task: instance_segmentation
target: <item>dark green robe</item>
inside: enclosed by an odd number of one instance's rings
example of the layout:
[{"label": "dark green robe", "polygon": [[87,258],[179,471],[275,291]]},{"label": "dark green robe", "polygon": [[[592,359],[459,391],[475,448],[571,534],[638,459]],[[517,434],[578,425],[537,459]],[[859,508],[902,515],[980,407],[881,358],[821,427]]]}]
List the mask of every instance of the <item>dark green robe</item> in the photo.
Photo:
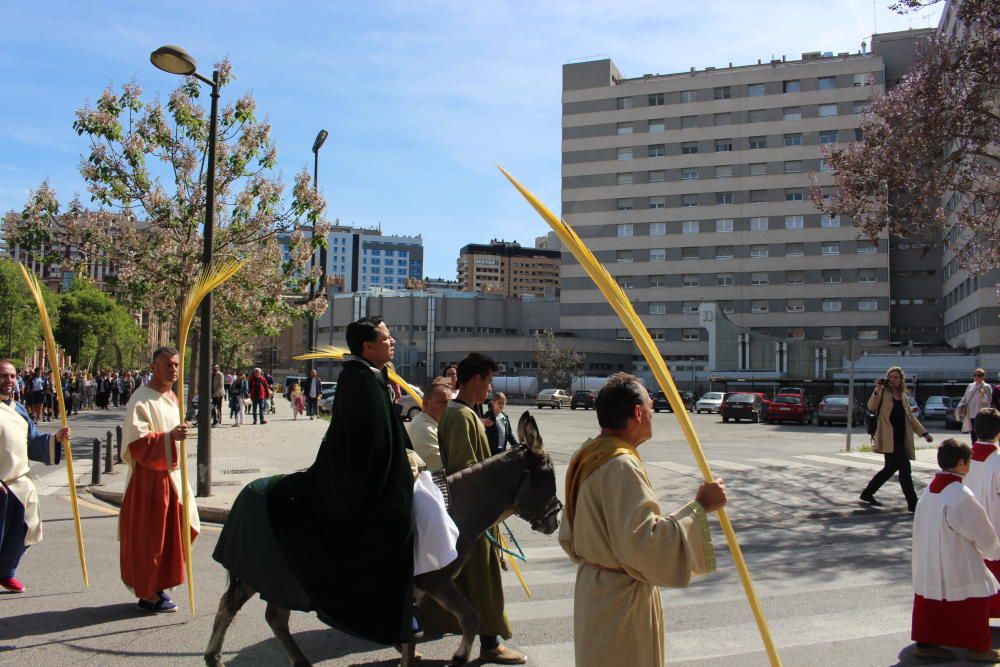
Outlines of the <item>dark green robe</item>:
[{"label": "dark green robe", "polygon": [[322,621],[346,632],[385,644],[406,640],[411,636],[413,563],[413,532],[411,518],[413,479],[407,457],[408,437],[390,399],[386,376],[363,360],[350,357],[339,377],[330,425],[314,463],[305,471],[286,476],[268,491],[268,508],[273,530],[292,569]]},{"label": "dark green robe", "polygon": [[[475,544],[471,556],[455,580],[459,589],[479,612],[481,623],[481,635],[498,635],[508,640],[512,633],[504,611],[503,587],[499,551],[482,535]],[[452,400],[439,423],[438,436],[441,453],[448,475],[464,469],[491,457],[487,434],[480,418],[465,404]],[[462,632],[456,618],[426,596],[420,606],[425,630],[430,633]]]}]

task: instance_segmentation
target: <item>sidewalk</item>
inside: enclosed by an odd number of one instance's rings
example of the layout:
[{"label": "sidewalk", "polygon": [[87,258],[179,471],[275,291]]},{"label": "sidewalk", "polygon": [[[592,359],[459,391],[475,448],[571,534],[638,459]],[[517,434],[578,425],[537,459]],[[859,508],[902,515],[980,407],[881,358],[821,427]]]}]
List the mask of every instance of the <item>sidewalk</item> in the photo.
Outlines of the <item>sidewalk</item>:
[{"label": "sidewalk", "polygon": [[[212,428],[212,496],[195,498],[201,519],[207,522],[224,522],[237,495],[246,484],[258,478],[301,470],[312,464],[329,423],[322,419],[311,420],[303,415],[293,422],[290,403],[280,395],[276,401],[276,414],[269,416],[265,425],[253,425],[252,416],[246,415],[244,424],[237,428],[232,427],[227,408],[223,425]],[[94,498],[118,506],[123,498],[127,467],[124,463],[115,465],[112,474],[103,474],[101,486],[91,486],[91,458],[81,456],[74,445],[75,466],[74,471],[80,495],[90,493]],[[188,444],[188,472],[192,490],[197,492],[197,429],[193,429]],[[101,428],[107,428],[108,413],[83,413],[71,421],[74,432],[87,430],[89,421],[101,419]],[[53,474],[51,493],[59,491],[59,481],[65,489],[66,479],[64,470]],[[124,412],[119,410],[119,424]]]}]

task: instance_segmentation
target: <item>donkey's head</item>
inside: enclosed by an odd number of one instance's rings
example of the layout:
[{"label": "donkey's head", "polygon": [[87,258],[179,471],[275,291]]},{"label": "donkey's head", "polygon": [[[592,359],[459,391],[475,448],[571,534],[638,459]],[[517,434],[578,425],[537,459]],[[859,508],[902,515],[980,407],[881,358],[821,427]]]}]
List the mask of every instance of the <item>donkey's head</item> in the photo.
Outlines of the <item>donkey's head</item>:
[{"label": "donkey's head", "polygon": [[520,486],[515,501],[515,511],[518,516],[529,522],[533,530],[548,534],[553,533],[558,527],[558,513],[563,507],[556,495],[556,486],[554,466],[550,457],[543,449],[543,442],[536,423],[528,411],[524,411],[518,422],[518,437],[525,451],[525,479]]}]

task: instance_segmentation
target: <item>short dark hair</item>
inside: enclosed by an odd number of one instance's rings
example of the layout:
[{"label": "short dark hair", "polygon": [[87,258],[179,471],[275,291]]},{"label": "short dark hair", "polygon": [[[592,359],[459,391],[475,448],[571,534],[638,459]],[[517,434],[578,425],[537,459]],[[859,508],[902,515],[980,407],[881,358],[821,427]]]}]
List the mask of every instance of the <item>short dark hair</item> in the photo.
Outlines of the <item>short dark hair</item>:
[{"label": "short dark hair", "polygon": [[991,441],[995,439],[1000,432],[1000,411],[991,407],[987,407],[980,410],[974,417],[974,429],[978,440],[985,441]]},{"label": "short dark hair", "polygon": [[160,346],[153,351],[151,359],[151,363],[155,363],[157,359],[160,355],[165,354],[169,357],[171,357],[179,354],[178,350],[172,347],[168,346]]},{"label": "short dark hair", "polygon": [[937,450],[937,461],[940,468],[944,470],[952,469],[961,462],[968,462],[972,454],[971,449],[968,445],[953,438],[948,438],[941,443]]},{"label": "short dark hair", "polygon": [[362,318],[349,324],[346,331],[346,339],[350,353],[356,356],[361,356],[363,352],[363,344],[366,342],[374,342],[377,338],[376,328],[385,320],[380,316],[374,315]]},{"label": "short dark hair", "polygon": [[598,393],[595,404],[599,424],[602,428],[613,429],[620,429],[625,427],[628,421],[632,417],[634,406],[643,404],[645,397],[643,389],[636,376],[620,372],[611,376]]},{"label": "short dark hair", "polygon": [[483,377],[490,373],[495,373],[499,370],[499,366],[491,357],[477,352],[472,352],[460,361],[457,367],[457,386],[461,386],[468,381],[477,376]]}]

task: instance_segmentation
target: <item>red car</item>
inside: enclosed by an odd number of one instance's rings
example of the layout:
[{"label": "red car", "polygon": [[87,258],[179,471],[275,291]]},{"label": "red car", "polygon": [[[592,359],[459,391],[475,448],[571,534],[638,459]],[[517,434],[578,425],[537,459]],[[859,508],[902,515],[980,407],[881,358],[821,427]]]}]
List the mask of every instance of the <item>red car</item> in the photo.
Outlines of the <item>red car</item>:
[{"label": "red car", "polygon": [[767,414],[767,423],[782,421],[796,421],[802,424],[810,424],[812,417],[812,412],[807,400],[800,394],[778,394],[771,401]]}]

